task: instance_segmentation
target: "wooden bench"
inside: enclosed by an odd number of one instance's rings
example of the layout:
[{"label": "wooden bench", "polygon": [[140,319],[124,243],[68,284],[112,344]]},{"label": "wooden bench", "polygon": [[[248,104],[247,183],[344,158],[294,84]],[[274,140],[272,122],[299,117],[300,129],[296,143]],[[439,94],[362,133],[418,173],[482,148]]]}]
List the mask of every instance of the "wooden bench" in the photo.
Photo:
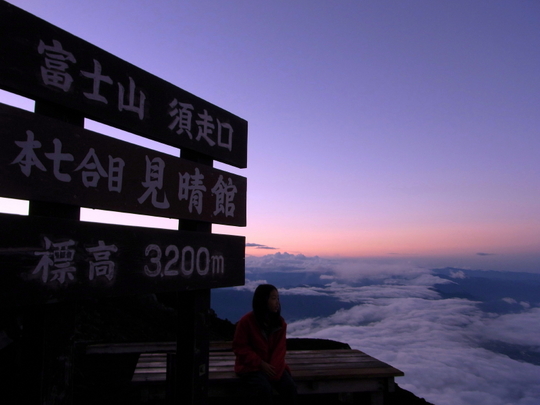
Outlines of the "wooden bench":
[{"label": "wooden bench", "polygon": [[[385,393],[394,391],[394,377],[403,376],[403,372],[358,350],[339,349],[341,350],[295,350],[287,352],[287,362],[290,367],[300,395],[309,394],[313,395],[334,393],[341,394],[341,399],[354,401],[354,393],[369,393],[373,405],[383,405]],[[87,354],[97,353],[101,354],[141,353],[131,381],[135,384],[165,384],[167,375],[167,355],[174,354],[176,347],[174,342],[165,343],[139,343],[116,345],[92,345],[87,348]],[[209,397],[234,397],[242,393],[238,378],[233,370],[235,358],[229,343],[212,344],[209,356]]]}]

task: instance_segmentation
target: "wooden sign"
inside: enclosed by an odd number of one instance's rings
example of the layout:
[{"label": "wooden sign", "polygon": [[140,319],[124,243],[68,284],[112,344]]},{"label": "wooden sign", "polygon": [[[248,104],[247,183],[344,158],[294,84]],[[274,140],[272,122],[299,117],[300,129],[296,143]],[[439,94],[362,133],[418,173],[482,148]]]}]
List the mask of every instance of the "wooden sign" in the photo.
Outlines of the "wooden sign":
[{"label": "wooden sign", "polygon": [[0,88],[34,99],[47,100],[81,112],[87,117],[172,146],[194,150],[236,167],[245,168],[247,163],[247,122],[240,118],[139,68],[69,33],[6,2],[0,1]]},{"label": "wooden sign", "polygon": [[99,224],[46,218],[0,214],[2,229],[0,236],[0,306],[19,304],[47,303],[65,300],[200,289],[243,285],[245,276],[244,265],[245,237],[185,232]]},{"label": "wooden sign", "polygon": [[40,201],[56,202],[86,207],[166,217],[195,220],[229,225],[246,226],[246,178],[148,149],[12,107],[0,104],[0,195],[7,197]]}]

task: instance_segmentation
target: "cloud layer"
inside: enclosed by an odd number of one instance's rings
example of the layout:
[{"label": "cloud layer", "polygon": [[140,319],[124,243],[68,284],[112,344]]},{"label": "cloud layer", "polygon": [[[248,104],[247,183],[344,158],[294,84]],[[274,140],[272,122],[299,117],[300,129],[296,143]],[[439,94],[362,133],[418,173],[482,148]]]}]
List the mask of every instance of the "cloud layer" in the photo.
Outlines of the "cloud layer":
[{"label": "cloud layer", "polygon": [[[483,312],[474,301],[456,298],[443,299],[433,288],[435,284],[454,282],[436,276],[429,269],[412,268],[405,264],[331,260],[299,255],[276,254],[250,260],[248,264],[252,273],[288,268],[291,272],[320,271],[321,285],[279,289],[283,298],[293,295],[309,295],[315,300],[321,296],[332,296],[353,306],[325,317],[313,317],[289,323],[288,336],[331,339],[345,342],[405,372],[405,376],[397,379],[399,385],[437,405],[536,405],[540,396],[540,366],[510,358],[492,347],[518,347],[540,356],[540,307],[523,306],[523,312],[500,315]],[[261,280],[257,280],[245,288],[254,288]],[[458,280],[465,275],[457,272],[453,275]]]}]

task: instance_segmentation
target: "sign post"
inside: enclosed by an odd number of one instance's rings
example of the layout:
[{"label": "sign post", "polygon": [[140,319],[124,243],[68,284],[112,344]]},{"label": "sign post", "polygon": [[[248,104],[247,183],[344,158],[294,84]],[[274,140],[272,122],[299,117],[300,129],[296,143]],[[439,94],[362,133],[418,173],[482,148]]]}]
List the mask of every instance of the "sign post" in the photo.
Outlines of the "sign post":
[{"label": "sign post", "polygon": [[[178,333],[177,348],[173,377],[167,379],[173,381],[173,389],[167,401],[170,405],[182,403],[207,405],[208,401],[207,395],[208,391],[209,345],[209,332],[206,322],[210,311],[211,295],[210,289],[193,291],[186,294],[178,294],[177,307],[179,311],[178,330],[185,330],[185,333]],[[191,232],[201,232],[207,234],[211,233],[211,224],[198,221],[179,220],[179,230]],[[212,158],[197,152],[186,151],[181,153],[185,159],[212,167]],[[184,325],[190,325],[191,329],[184,329]]]},{"label": "sign post", "polygon": [[[31,379],[25,403],[49,403],[52,399],[53,378],[70,381],[70,373],[61,339],[46,327],[52,306],[87,299],[161,293],[177,293],[179,321],[175,373],[167,378],[173,383],[169,403],[207,404],[208,370],[208,328],[206,318],[210,314],[210,289],[244,284],[245,277],[245,237],[212,234],[212,223],[246,227],[246,178],[211,167],[214,159],[244,169],[247,163],[247,122],[228,112],[130,64],[83,40],[5,2],[0,3],[0,88],[36,100],[35,114],[0,104],[0,196],[30,200],[29,217],[0,214],[0,222],[4,231],[0,236],[0,306],[28,308],[27,326],[23,341],[27,347],[24,366]],[[179,231],[79,222],[80,206],[179,219]],[[179,148],[182,156],[174,157],[83,129],[85,117]],[[69,404],[73,397],[64,392],[62,403]],[[55,377],[44,374],[53,368]]]}]

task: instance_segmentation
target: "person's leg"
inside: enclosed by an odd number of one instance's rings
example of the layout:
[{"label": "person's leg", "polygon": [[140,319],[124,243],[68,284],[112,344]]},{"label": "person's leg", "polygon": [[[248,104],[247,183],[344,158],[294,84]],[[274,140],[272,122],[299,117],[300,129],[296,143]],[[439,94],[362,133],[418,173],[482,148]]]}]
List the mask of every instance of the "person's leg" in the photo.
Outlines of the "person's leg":
[{"label": "person's leg", "polygon": [[243,383],[248,391],[249,395],[256,397],[259,405],[272,405],[273,387],[268,379],[262,371],[257,372],[243,373],[239,375]]},{"label": "person's leg", "polygon": [[279,393],[282,404],[293,405],[297,405],[297,389],[296,385],[289,372],[285,370],[280,380],[272,383],[277,392]]}]

